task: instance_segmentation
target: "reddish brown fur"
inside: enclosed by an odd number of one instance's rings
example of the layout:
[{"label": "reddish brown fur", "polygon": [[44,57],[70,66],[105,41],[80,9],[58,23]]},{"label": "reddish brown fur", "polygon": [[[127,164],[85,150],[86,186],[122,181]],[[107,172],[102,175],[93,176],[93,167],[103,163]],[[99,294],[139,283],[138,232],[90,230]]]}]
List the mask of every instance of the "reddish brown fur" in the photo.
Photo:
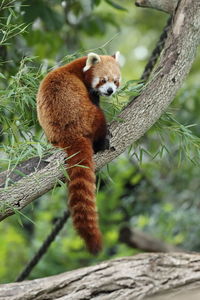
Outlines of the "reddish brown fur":
[{"label": "reddish brown fur", "polygon": [[[67,161],[67,168],[70,180],[68,184],[69,192],[69,205],[75,227],[78,232],[85,241],[90,252],[95,254],[101,250],[102,246],[101,234],[98,225],[98,219],[95,202],[95,178],[93,156],[93,143],[104,138],[106,134],[106,124],[104,115],[100,108],[92,103],[89,90],[94,71],[96,66],[91,67],[87,72],[83,72],[87,57],[83,57],[74,61],[51,72],[45,77],[40,86],[37,97],[37,107],[39,120],[50,142],[56,146],[64,149],[69,157]],[[114,58],[106,56],[100,58],[108,61],[110,66],[118,67]],[[74,165],[83,165],[84,167]]]}]

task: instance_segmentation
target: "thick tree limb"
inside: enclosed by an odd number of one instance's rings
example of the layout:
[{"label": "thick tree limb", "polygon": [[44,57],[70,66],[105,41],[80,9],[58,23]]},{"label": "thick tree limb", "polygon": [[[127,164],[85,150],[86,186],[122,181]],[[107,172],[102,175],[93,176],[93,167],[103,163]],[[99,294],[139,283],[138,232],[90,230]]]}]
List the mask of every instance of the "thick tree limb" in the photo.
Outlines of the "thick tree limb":
[{"label": "thick tree limb", "polygon": [[[162,53],[160,61],[151,79],[143,90],[142,94],[125,108],[119,116],[124,122],[113,121],[110,127],[110,130],[113,136],[111,140],[112,150],[97,154],[95,158],[97,169],[99,169],[122,153],[130,145],[137,140],[156,122],[172,101],[175,95],[189,71],[194,60],[197,47],[199,45],[200,29],[200,1],[181,0],[175,15],[171,30],[165,44],[165,47]],[[64,179],[62,166],[64,161],[64,154],[57,152],[49,158],[50,162],[46,167],[23,178],[15,184],[5,189],[0,189],[0,220],[1,220],[14,213],[14,209],[21,209],[40,196],[51,189],[56,183],[58,179]]]},{"label": "thick tree limb", "polygon": [[[143,254],[107,261],[97,265],[68,272],[58,275],[45,278],[17,283],[6,284],[0,285],[0,299],[5,300],[28,300],[32,299],[37,300],[45,299],[74,300],[90,299],[101,300],[107,300],[114,299],[121,300],[146,299],[146,297],[151,297],[151,299],[178,299],[184,300],[189,299],[189,292],[195,288],[195,294],[200,294],[200,256],[195,254],[185,254],[181,253],[171,254],[167,254]],[[161,294],[166,295],[162,298]],[[181,298],[177,297],[181,294]],[[188,297],[184,298],[185,294]]]},{"label": "thick tree limb", "polygon": [[31,158],[26,161],[23,162],[15,167],[14,170],[1,172],[0,175],[0,188],[2,188],[6,185],[11,185],[9,184],[15,183],[21,179],[24,175],[28,175],[34,172],[36,172],[48,165],[48,160],[49,156],[45,157],[42,158],[42,159],[39,157],[35,157]]},{"label": "thick tree limb", "polygon": [[179,0],[136,0],[135,5],[141,7],[152,8],[166,12],[170,14],[173,14],[176,7],[177,7],[178,1]]},{"label": "thick tree limb", "polygon": [[128,226],[125,226],[120,229],[119,238],[120,242],[122,242],[133,248],[139,249],[146,252],[184,252],[183,250],[172,245],[168,244],[141,231],[137,229],[133,228],[130,229]]}]

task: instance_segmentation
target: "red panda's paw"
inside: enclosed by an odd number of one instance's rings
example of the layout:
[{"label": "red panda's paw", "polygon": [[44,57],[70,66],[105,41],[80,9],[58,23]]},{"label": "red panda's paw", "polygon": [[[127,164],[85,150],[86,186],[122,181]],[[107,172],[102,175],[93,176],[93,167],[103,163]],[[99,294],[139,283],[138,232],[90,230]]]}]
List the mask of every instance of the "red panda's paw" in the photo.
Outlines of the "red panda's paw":
[{"label": "red panda's paw", "polygon": [[95,142],[94,141],[93,147],[94,153],[96,153],[100,151],[109,150],[110,148],[110,141],[108,137],[107,136],[103,139],[101,139]]}]

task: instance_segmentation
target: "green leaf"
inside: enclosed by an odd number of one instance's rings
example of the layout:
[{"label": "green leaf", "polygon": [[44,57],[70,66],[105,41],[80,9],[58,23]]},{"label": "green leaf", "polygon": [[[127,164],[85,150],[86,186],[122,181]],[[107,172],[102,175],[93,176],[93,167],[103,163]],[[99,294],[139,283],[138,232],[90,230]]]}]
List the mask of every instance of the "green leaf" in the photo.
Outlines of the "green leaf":
[{"label": "green leaf", "polygon": [[69,176],[65,167],[64,167],[61,163],[60,168],[63,173],[63,174],[65,177],[66,178],[69,180],[70,180]]},{"label": "green leaf", "polygon": [[23,227],[23,223],[22,225],[20,215],[22,216],[36,226],[36,223],[24,214],[20,211],[16,209],[13,209],[15,213],[20,219],[20,223]]},{"label": "green leaf", "polygon": [[85,168],[90,169],[88,168],[90,167],[86,166],[80,164],[76,164],[72,166],[77,166],[83,168]]},{"label": "green leaf", "polygon": [[6,24],[7,25],[9,25],[12,17],[12,15],[10,14],[7,19]]},{"label": "green leaf", "polygon": [[101,0],[92,0],[92,5],[94,6],[98,6],[100,4]]},{"label": "green leaf", "polygon": [[106,0],[107,3],[113,7],[119,10],[128,11],[128,10],[117,3],[111,0]]},{"label": "green leaf", "polygon": [[57,183],[59,183],[59,185],[65,189],[66,189],[66,184],[59,179],[57,179]]},{"label": "green leaf", "polygon": [[18,169],[14,169],[13,173],[14,172],[16,174],[22,176],[20,177],[25,177],[26,175],[26,174],[22,172],[22,171]]},{"label": "green leaf", "polygon": [[0,74],[0,78],[6,79],[6,78],[1,72]]}]

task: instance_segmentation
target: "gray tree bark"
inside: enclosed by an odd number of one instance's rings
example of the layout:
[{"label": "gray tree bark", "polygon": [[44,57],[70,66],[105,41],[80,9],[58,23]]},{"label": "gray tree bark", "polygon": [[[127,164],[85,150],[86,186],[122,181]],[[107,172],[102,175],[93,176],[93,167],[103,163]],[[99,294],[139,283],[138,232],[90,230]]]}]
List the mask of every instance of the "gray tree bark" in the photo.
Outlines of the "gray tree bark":
[{"label": "gray tree bark", "polygon": [[163,11],[170,14],[173,14],[176,7],[177,7],[178,1],[179,0],[136,0],[135,4],[138,6],[143,7],[152,8]]},{"label": "gray tree bark", "polygon": [[119,300],[150,299],[158,300],[170,299],[177,300],[200,299],[200,256],[195,254],[185,254],[181,253],[171,254],[142,254],[131,257],[126,257],[104,262],[94,266],[84,268],[45,278],[17,283],[7,284],[0,285],[0,300],[41,300],[45,299],[52,300],[84,300],[88,299],[103,300],[111,300],[115,299]]},{"label": "gray tree bark", "polygon": [[[110,128],[112,135],[111,143],[112,149],[95,155],[96,169],[99,169],[124,152],[127,147],[144,135],[147,130],[154,124],[165,111],[174,98],[175,95],[189,72],[195,57],[196,50],[199,44],[200,36],[200,1],[185,0],[181,0],[174,16],[171,30],[169,34],[159,62],[150,80],[145,86],[141,95],[127,106],[118,117],[124,122],[119,122],[115,121],[111,123]],[[14,184],[8,187],[0,189],[0,220],[2,220],[10,215],[14,214],[15,209],[20,210],[34,200],[51,189],[56,184],[58,179],[63,180],[64,178],[63,172],[64,154],[61,152],[57,152],[49,157],[47,166],[39,170],[37,169],[31,174],[21,179]],[[158,0],[157,3],[162,3]]]},{"label": "gray tree bark", "polygon": [[129,226],[124,226],[120,229],[119,236],[119,241],[124,243],[128,245],[129,247],[147,252],[184,252],[184,250],[182,249],[166,243],[152,236],[137,229],[128,227]]}]

